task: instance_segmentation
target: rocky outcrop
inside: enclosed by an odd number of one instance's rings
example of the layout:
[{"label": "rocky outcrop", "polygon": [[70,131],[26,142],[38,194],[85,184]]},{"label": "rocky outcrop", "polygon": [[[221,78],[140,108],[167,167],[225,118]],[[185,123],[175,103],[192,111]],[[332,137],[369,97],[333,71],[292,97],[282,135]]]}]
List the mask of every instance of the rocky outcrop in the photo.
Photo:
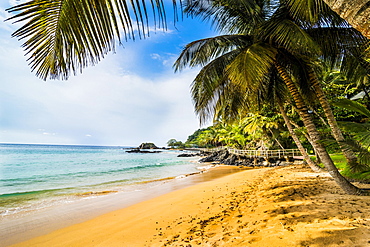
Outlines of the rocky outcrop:
[{"label": "rocky outcrop", "polygon": [[141,150],[138,148],[134,148],[136,149],[132,149],[125,152],[130,153],[159,153],[163,151],[155,151]]},{"label": "rocky outcrop", "polygon": [[142,149],[160,149],[153,143],[143,143],[137,148]]},{"label": "rocky outcrop", "polygon": [[291,164],[288,162],[284,160],[286,159],[270,158],[268,161],[263,158],[251,158],[241,155],[232,154],[230,153],[226,150],[222,150],[220,151],[214,152],[198,161],[202,163],[206,162],[210,162],[218,164],[232,165],[236,166],[259,167],[266,167],[281,166]]},{"label": "rocky outcrop", "polygon": [[184,153],[180,154],[176,157],[194,157],[199,156],[203,157],[212,154],[208,152],[206,152],[200,151],[202,152],[198,152]]},{"label": "rocky outcrop", "polygon": [[194,157],[200,155],[197,153],[183,153],[181,154],[180,154],[176,157]]}]

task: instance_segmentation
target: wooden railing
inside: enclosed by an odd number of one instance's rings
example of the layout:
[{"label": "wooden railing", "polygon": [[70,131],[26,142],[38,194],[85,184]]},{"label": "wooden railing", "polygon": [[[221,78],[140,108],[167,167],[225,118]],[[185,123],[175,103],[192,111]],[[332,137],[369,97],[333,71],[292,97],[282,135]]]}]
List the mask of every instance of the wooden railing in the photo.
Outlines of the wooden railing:
[{"label": "wooden railing", "polygon": [[224,147],[218,147],[216,148],[197,148],[197,150],[210,152],[214,152],[222,150],[228,150],[230,153],[250,157],[255,157],[274,158],[272,157],[279,158],[301,156],[301,152],[297,149],[290,149],[270,150],[241,150],[232,148]]}]

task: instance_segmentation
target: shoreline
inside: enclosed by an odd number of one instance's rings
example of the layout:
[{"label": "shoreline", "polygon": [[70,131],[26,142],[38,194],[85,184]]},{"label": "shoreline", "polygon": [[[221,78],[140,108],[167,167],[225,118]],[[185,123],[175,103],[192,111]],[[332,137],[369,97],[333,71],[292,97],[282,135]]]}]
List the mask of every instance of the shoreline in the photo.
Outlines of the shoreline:
[{"label": "shoreline", "polygon": [[370,197],[345,195],[327,173],[314,173],[309,169],[301,165],[290,165],[292,166],[246,170],[170,192],[130,206],[104,214],[90,220],[69,226],[15,245],[12,247],[33,246],[69,246],[116,246],[125,247],[146,246],[150,247],[169,246],[244,246],[308,246],[312,247],[329,246],[370,246]]},{"label": "shoreline", "polygon": [[[144,182],[137,185],[137,189],[129,191],[123,191],[116,193],[100,193],[96,195],[92,194],[86,196],[92,196],[70,203],[54,206],[0,219],[0,247],[7,246],[31,239],[51,232],[62,228],[81,223],[107,213],[127,207],[162,195],[167,193],[221,177],[231,173],[242,171],[243,169],[237,167],[223,166],[216,166],[206,170],[180,176]],[[145,185],[143,190],[140,185]],[[150,187],[146,187],[149,183]]]}]

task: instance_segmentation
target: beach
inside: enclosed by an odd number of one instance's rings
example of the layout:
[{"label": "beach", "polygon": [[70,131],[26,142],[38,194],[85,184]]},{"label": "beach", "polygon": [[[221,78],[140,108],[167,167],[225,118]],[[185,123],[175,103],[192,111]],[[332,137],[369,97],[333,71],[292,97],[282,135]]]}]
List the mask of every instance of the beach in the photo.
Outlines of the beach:
[{"label": "beach", "polygon": [[327,173],[315,173],[300,164],[292,166],[246,170],[170,192],[142,202],[117,210],[112,211],[86,221],[53,231],[49,233],[11,246],[370,246],[370,197],[351,196],[344,194]]}]

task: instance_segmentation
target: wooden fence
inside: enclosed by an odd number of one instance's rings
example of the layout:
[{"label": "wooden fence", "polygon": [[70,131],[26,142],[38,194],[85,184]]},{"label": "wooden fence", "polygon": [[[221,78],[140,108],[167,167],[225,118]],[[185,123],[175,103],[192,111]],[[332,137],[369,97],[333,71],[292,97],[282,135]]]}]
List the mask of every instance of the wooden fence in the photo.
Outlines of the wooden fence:
[{"label": "wooden fence", "polygon": [[216,148],[210,148],[212,149],[206,148],[197,148],[196,150],[211,152],[214,152],[222,150],[227,150],[231,153],[234,154],[241,155],[252,158],[260,157],[267,158],[285,158],[289,157],[296,158],[301,158],[301,152],[297,149],[290,149],[270,150],[241,150],[232,148],[224,147],[218,147]]}]

